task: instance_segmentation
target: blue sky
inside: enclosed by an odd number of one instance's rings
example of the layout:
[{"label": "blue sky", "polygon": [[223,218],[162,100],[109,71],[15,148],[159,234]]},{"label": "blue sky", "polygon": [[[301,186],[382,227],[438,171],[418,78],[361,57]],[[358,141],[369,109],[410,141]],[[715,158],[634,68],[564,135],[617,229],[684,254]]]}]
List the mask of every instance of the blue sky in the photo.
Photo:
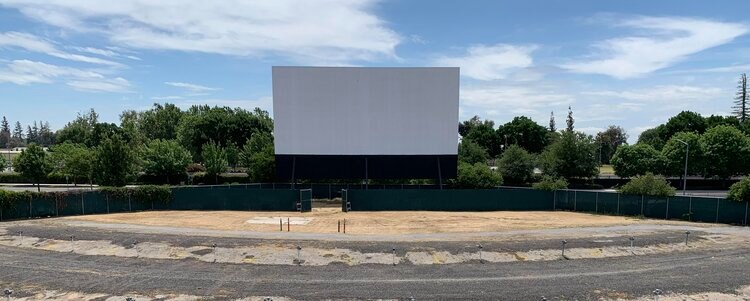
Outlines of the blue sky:
[{"label": "blue sky", "polygon": [[681,110],[691,110],[706,114],[729,114],[738,74],[750,70],[750,25],[746,17],[750,2],[744,1],[532,1],[354,1],[332,0],[306,1],[127,1],[84,1],[0,0],[0,114],[26,125],[34,120],[47,120],[56,130],[88,108],[95,108],[104,121],[116,122],[122,110],[148,108],[153,102],[171,102],[184,107],[199,104],[271,109],[271,65],[438,66],[461,66],[461,120],[477,115],[502,123],[523,114],[546,126],[552,110],[561,126],[569,106],[573,107],[577,129],[593,134],[611,124],[623,126],[634,141],[642,130],[657,125]]}]

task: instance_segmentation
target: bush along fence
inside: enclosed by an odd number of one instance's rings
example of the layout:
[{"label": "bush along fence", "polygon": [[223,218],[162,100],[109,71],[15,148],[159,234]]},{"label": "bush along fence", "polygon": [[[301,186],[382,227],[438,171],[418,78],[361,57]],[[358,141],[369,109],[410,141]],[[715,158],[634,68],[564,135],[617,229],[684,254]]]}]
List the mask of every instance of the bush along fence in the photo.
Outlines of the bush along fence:
[{"label": "bush along fence", "polygon": [[521,188],[499,188],[501,189],[411,190],[392,189],[380,190],[342,190],[342,210],[348,211],[424,210],[429,211],[542,211],[563,210],[604,214],[634,216],[662,219],[674,219],[691,221],[748,225],[748,211],[750,202],[740,202],[719,198],[692,197],[687,196],[658,197],[607,192],[568,190],[547,191]]},{"label": "bush along fence", "polygon": [[255,211],[269,210],[276,211],[309,211],[311,202],[310,192],[288,189],[237,189],[226,186],[220,187],[187,187],[141,186],[132,188],[104,188],[90,191],[76,190],[61,192],[17,192],[0,190],[0,221],[31,218],[129,212],[149,210],[222,210]]}]

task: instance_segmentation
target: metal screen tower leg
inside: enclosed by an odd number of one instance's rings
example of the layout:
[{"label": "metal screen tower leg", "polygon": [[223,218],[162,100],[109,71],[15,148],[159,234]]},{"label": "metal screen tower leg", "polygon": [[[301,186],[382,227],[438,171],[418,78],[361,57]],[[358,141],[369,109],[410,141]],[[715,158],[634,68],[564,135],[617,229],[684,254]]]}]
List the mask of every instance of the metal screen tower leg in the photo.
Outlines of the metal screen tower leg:
[{"label": "metal screen tower leg", "polygon": [[438,174],[439,182],[439,186],[441,190],[443,189],[442,176],[441,166],[440,162],[440,158],[438,156],[437,161]]},{"label": "metal screen tower leg", "polygon": [[297,156],[293,157],[292,173],[291,182],[291,189],[294,189],[294,185],[296,181],[295,177],[296,165],[296,157]]}]

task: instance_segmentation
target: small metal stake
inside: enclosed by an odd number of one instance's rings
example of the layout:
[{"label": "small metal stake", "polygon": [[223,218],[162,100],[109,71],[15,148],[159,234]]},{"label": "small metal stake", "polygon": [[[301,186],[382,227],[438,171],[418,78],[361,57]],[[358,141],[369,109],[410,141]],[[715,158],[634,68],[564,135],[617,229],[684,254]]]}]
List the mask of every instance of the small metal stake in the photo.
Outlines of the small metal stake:
[{"label": "small metal stake", "polygon": [[562,240],[562,255],[561,255],[564,259],[565,257],[565,246],[568,242],[566,240]]},{"label": "small metal stake", "polygon": [[392,251],[392,263],[394,267],[396,264],[396,248],[393,248]]},{"label": "small metal stake", "polygon": [[213,243],[212,246],[212,252],[214,259],[213,257],[213,262],[217,262],[217,258],[216,249],[217,246],[216,243]]},{"label": "small metal stake", "polygon": [[280,217],[279,221],[280,227],[280,231],[283,232],[283,221]]},{"label": "small metal stake", "polygon": [[633,247],[633,245],[635,238],[631,236],[630,238],[629,236],[630,245],[631,250]]},{"label": "small metal stake", "polygon": [[19,245],[22,245],[23,241],[23,235],[22,237],[23,231],[19,231],[18,234],[19,232]]},{"label": "small metal stake", "polygon": [[74,252],[74,240],[75,236],[70,236],[71,246],[71,252]]},{"label": "small metal stake", "polygon": [[480,263],[485,263],[483,262],[482,253],[482,245],[480,244],[476,247],[478,247],[479,253],[479,257]]},{"label": "small metal stake", "polygon": [[138,258],[139,256],[138,248],[137,247],[138,242],[139,241],[135,240],[134,241],[132,244],[132,246],[136,254],[136,256],[134,257]]},{"label": "small metal stake", "polygon": [[288,218],[287,221],[287,232],[290,232],[290,218]]},{"label": "small metal stake", "polygon": [[338,220],[338,225],[337,232],[339,232],[340,234],[341,230],[341,220]]},{"label": "small metal stake", "polygon": [[685,245],[688,246],[688,238],[689,240],[690,231],[686,231],[685,234],[686,235],[685,240]]},{"label": "small metal stake", "polygon": [[659,300],[659,296],[662,295],[663,291],[659,289],[655,289],[653,292],[653,293],[655,297],[655,301],[658,301]]},{"label": "small metal stake", "polygon": [[297,264],[300,265],[301,265],[301,248],[302,250],[301,246],[298,246],[296,247],[297,251]]}]

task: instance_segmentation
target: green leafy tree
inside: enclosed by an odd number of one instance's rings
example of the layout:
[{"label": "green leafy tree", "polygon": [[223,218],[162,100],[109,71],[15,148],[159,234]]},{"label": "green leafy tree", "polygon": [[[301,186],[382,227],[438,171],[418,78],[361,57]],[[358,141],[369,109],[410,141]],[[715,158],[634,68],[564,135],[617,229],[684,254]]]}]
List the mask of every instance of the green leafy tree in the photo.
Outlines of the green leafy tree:
[{"label": "green leafy tree", "polygon": [[534,163],[533,157],[524,149],[517,145],[510,145],[503,153],[499,161],[499,169],[504,181],[509,184],[523,184],[529,181],[533,175]]},{"label": "green leafy tree", "polygon": [[227,144],[225,149],[227,161],[229,166],[234,171],[239,163],[239,159],[240,151],[236,144],[232,141],[229,141]]},{"label": "green leafy tree", "polygon": [[743,123],[747,121],[747,120],[750,115],[750,107],[748,104],[748,100],[750,100],[750,96],[748,92],[747,78],[745,73],[742,73],[738,82],[737,90],[735,98],[735,103],[733,107],[732,106],[733,111],[732,113]]},{"label": "green leafy tree", "polygon": [[670,185],[668,181],[662,176],[656,176],[651,173],[647,173],[647,174],[639,176],[633,178],[620,189],[620,192],[626,194],[658,196],[674,196],[676,189]]},{"label": "green leafy tree", "polygon": [[733,200],[742,202],[742,201],[746,202],[750,201],[750,178],[745,178],[730,186],[727,198]]},{"label": "green leafy tree", "polygon": [[663,141],[667,141],[675,134],[679,132],[693,132],[699,134],[701,134],[705,132],[707,128],[706,119],[697,113],[689,111],[683,111],[678,114],[670,118],[664,126],[664,130],[661,137]]},{"label": "green leafy tree", "polygon": [[0,125],[0,148],[9,148],[11,143],[10,142],[12,136],[10,126],[8,121],[5,116],[3,116],[2,121]]},{"label": "green leafy tree", "polygon": [[458,152],[458,161],[465,162],[470,164],[479,163],[484,163],[486,164],[489,157],[486,150],[470,139],[464,138],[459,145]]},{"label": "green leafy tree", "polygon": [[665,129],[664,125],[660,125],[656,127],[651,129],[649,129],[644,131],[639,135],[637,143],[640,144],[646,144],[650,145],[657,150],[661,150],[666,142],[662,137],[666,135],[662,133],[666,130]]},{"label": "green leafy tree", "polygon": [[482,124],[482,122],[479,116],[476,115],[474,116],[468,120],[461,122],[458,127],[459,135],[462,137],[466,137],[471,130],[478,125]]},{"label": "green leafy tree", "polygon": [[481,163],[471,164],[463,162],[460,162],[458,168],[458,175],[456,181],[460,187],[469,188],[490,188],[503,184],[503,177],[497,172],[492,170],[485,164]]},{"label": "green leafy tree", "polygon": [[4,172],[7,167],[8,162],[7,161],[4,156],[0,156],[0,172]]},{"label": "green leafy tree", "polygon": [[592,137],[580,132],[568,131],[564,131],[560,134],[560,138],[541,154],[540,159],[542,168],[545,174],[569,179],[574,178],[589,178],[598,175],[598,161],[596,156],[598,148]]},{"label": "green leafy tree", "polygon": [[569,106],[568,110],[568,114],[566,120],[566,131],[571,132],[575,131],[574,130],[574,123],[575,121],[573,117],[573,112],[571,107]]},{"label": "green leafy tree", "polygon": [[596,136],[596,141],[600,149],[599,150],[600,162],[603,164],[609,164],[612,157],[617,150],[621,145],[627,144],[628,136],[623,128],[614,125],[610,125],[605,131],[599,132]]},{"label": "green leafy tree", "polygon": [[532,184],[532,187],[535,189],[546,190],[551,191],[563,189],[567,188],[569,184],[564,178],[556,178],[548,175],[544,175],[540,181]]},{"label": "green leafy tree", "polygon": [[39,192],[40,190],[40,183],[45,180],[50,169],[46,157],[46,153],[39,145],[32,143],[24,150],[21,153],[14,161],[14,169],[26,178],[32,180],[37,186]]},{"label": "green leafy tree", "polygon": [[721,125],[726,125],[738,128],[741,128],[741,124],[738,118],[734,116],[732,116],[710,115],[712,116],[706,117],[706,124],[708,129]]},{"label": "green leafy tree", "polygon": [[98,184],[104,186],[113,186],[118,187],[125,186],[135,173],[136,165],[136,153],[126,141],[119,135],[119,134],[115,133],[104,138],[96,148],[95,153],[94,173]]},{"label": "green leafy tree", "polygon": [[146,129],[142,129],[142,122],[141,113],[134,110],[125,110],[120,115],[120,127],[126,139],[135,145],[145,145],[147,139],[145,135],[148,130]]},{"label": "green leafy tree", "polygon": [[76,144],[87,144],[94,129],[94,125],[98,123],[98,115],[92,108],[88,113],[80,114],[80,112],[74,121],[70,122],[57,132],[56,137],[58,143],[70,142]]},{"label": "green leafy tree", "polygon": [[707,176],[715,175],[723,179],[746,172],[750,156],[750,143],[747,137],[739,130],[733,127],[727,126],[718,126],[708,130],[701,138],[701,143],[704,148]]},{"label": "green leafy tree", "polygon": [[545,127],[538,124],[529,118],[524,116],[515,117],[512,121],[501,126],[497,130],[499,137],[502,137],[506,147],[513,144],[518,145],[529,152],[534,153],[540,153],[547,146],[548,140],[548,131]]},{"label": "green leafy tree", "polygon": [[615,174],[618,176],[626,178],[641,175],[648,173],[657,173],[663,170],[664,159],[661,153],[648,144],[636,144],[634,145],[625,145],[620,147],[614,155],[611,161]]},{"label": "green leafy tree", "polygon": [[[704,151],[698,134],[687,132],[680,132],[672,136],[662,149],[661,152],[665,161],[664,164],[664,174],[670,176],[677,176],[682,177],[684,174],[686,152],[688,152],[688,174],[693,175],[702,173],[705,166]],[[688,150],[680,140],[687,142],[689,146]]]},{"label": "green leafy tree", "polygon": [[224,147],[231,141],[240,146],[256,132],[266,133],[270,134],[273,129],[273,122],[267,112],[256,108],[252,113],[241,108],[233,109],[226,107],[192,106],[181,118],[178,128],[178,139],[182,145],[190,151],[194,161],[201,162],[201,152],[203,145],[212,140]]},{"label": "green leafy tree", "polygon": [[82,181],[86,181],[91,183],[92,179],[93,170],[94,152],[82,144],[75,144],[68,142],[55,145],[51,148],[50,156],[50,164],[52,169],[52,173],[67,177],[76,185]]},{"label": "green leafy tree", "polygon": [[275,175],[275,160],[274,153],[273,138],[270,134],[264,133],[256,133],[248,140],[239,156],[239,161],[242,166],[246,167],[251,180],[259,182],[274,180]]},{"label": "green leafy tree", "polygon": [[225,151],[219,144],[213,141],[209,141],[208,143],[204,144],[202,149],[203,165],[205,166],[207,174],[214,177],[215,180],[218,184],[218,175],[226,171],[228,164]]},{"label": "green leafy tree", "polygon": [[503,143],[498,133],[494,128],[494,122],[492,121],[486,120],[473,126],[464,137],[469,139],[476,143],[486,150],[490,157],[497,157],[501,151],[501,146]]},{"label": "green leafy tree", "polygon": [[139,130],[144,133],[148,139],[156,139],[171,140],[177,138],[178,126],[185,113],[180,108],[173,104],[167,103],[163,105],[155,103],[151,109],[141,113],[139,126]]},{"label": "green leafy tree", "polygon": [[164,178],[167,183],[172,183],[172,180],[181,178],[185,175],[186,169],[191,160],[190,153],[175,140],[166,140],[156,139],[149,142],[146,146],[143,152],[144,171],[148,174]]}]

